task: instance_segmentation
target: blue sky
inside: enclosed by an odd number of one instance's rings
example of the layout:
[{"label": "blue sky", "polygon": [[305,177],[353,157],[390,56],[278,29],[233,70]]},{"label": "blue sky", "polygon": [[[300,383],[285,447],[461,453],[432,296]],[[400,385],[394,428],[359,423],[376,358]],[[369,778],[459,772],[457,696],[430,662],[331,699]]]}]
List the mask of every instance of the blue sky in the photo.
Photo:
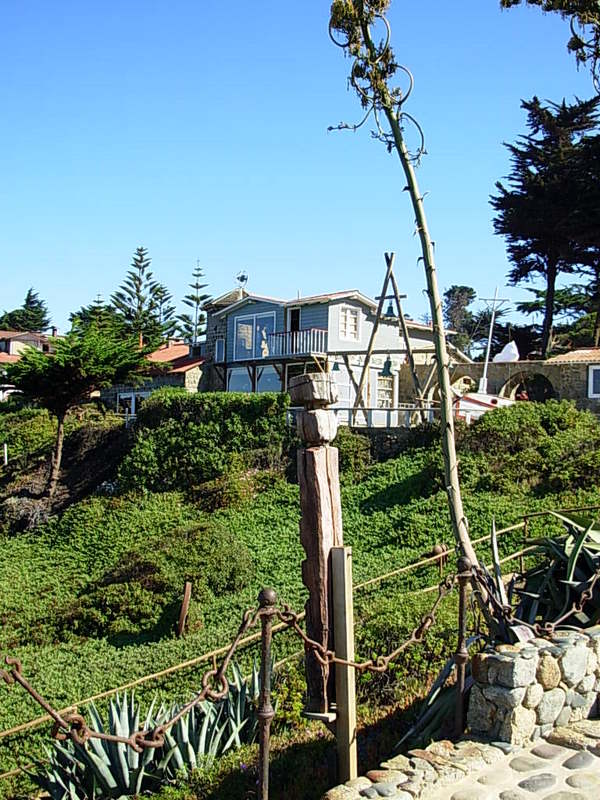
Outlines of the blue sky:
[{"label": "blue sky", "polygon": [[[327,133],[328,125],[360,118],[359,102],[347,89],[348,62],[327,37],[328,0],[303,2],[188,0],[54,0],[6,0],[0,6],[0,109],[1,310],[19,306],[30,285],[47,301],[54,321],[65,330],[69,312],[101,295],[107,299],[123,279],[136,246],[148,247],[155,275],[180,299],[198,258],[213,296],[230,288],[239,269],[248,270],[252,291],[285,297],[354,288],[375,296],[383,280],[383,251],[395,250],[397,271],[407,311],[417,318],[427,310],[412,216],[397,160],[364,129],[356,133]],[[498,0],[420,1],[393,0],[390,17],[395,55],[413,71],[417,85],[406,108],[424,127],[428,153],[418,173],[436,249],[441,289],[455,283],[471,284],[482,296],[491,297],[496,284],[503,286],[508,268],[503,240],[493,235],[489,197],[495,181],[508,173],[508,156],[503,144],[526,130],[520,98],[567,99],[592,95],[591,81],[566,51],[567,24],[528,7],[501,13]],[[509,288],[500,293],[518,300],[527,292]]]}]

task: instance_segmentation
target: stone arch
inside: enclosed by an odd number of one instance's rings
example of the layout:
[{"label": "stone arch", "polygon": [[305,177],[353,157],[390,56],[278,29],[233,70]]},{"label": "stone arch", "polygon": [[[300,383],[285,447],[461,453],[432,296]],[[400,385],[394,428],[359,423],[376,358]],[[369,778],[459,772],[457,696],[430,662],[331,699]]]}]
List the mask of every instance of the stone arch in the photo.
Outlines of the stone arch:
[{"label": "stone arch", "polygon": [[[451,376],[451,389],[461,395],[467,392],[473,392],[477,390],[478,382],[474,377],[464,372],[456,373]],[[425,399],[429,402],[439,401],[439,384],[436,380],[429,388]]]},{"label": "stone arch", "polygon": [[558,395],[553,385],[546,375],[538,371],[522,371],[510,377],[504,384],[500,390],[499,395],[514,400],[528,400],[540,402],[544,402],[550,399],[556,398]]}]

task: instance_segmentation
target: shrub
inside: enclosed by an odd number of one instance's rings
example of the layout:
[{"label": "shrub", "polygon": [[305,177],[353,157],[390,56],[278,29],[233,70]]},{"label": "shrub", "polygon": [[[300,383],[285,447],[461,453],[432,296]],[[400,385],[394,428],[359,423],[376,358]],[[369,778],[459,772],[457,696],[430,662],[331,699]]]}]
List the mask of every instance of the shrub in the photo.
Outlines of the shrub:
[{"label": "shrub", "polygon": [[178,389],[163,389],[154,393],[143,406],[137,418],[135,443],[129,455],[125,458],[120,471],[120,480],[125,488],[165,491],[174,488],[187,491],[223,475],[228,471],[234,454],[254,454],[265,463],[275,462],[280,458],[289,437],[286,412],[289,399],[287,395],[267,393],[263,394],[226,393],[222,392],[190,394]]},{"label": "shrub", "polygon": [[347,426],[340,426],[335,439],[332,444],[339,449],[339,470],[341,479],[345,482],[360,482],[364,477],[369,466],[372,462],[370,448],[370,443],[368,437],[352,431]]}]

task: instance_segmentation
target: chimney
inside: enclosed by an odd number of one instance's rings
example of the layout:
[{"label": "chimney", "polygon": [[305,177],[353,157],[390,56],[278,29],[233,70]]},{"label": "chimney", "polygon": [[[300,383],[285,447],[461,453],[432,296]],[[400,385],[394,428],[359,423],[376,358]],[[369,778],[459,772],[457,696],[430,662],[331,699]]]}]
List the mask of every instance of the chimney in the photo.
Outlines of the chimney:
[{"label": "chimney", "polygon": [[51,329],[51,337],[56,337],[58,333],[58,329],[56,326],[52,326]]}]

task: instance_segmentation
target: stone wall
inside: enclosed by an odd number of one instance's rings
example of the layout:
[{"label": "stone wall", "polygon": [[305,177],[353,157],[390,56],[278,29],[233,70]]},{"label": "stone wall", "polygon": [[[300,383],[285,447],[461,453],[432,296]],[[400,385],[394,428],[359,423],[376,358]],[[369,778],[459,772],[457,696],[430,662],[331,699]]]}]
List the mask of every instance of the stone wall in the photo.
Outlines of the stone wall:
[{"label": "stone wall", "polygon": [[472,663],[473,686],[471,691],[468,714],[468,725],[472,734],[517,745],[546,736],[554,729],[593,716],[597,710],[597,698],[600,691],[600,626],[584,631],[557,631],[550,639],[535,639],[515,645],[500,645],[495,649],[489,648],[474,656]]}]

